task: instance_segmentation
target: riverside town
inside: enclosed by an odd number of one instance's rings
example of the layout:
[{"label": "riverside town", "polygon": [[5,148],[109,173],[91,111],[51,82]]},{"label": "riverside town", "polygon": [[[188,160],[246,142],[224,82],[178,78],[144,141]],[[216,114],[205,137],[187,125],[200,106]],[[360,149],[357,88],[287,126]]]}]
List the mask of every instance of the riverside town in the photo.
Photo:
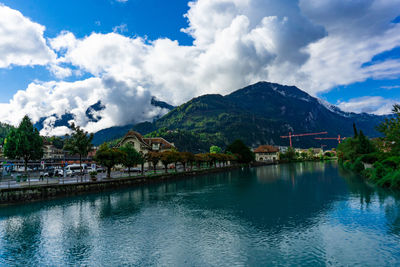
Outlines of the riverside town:
[{"label": "riverside town", "polygon": [[181,0],[177,1],[139,0],[74,1],[66,0],[0,0],[0,266],[200,266],[307,266],[400,266],[400,0],[305,0],[293,1],[271,0]]}]

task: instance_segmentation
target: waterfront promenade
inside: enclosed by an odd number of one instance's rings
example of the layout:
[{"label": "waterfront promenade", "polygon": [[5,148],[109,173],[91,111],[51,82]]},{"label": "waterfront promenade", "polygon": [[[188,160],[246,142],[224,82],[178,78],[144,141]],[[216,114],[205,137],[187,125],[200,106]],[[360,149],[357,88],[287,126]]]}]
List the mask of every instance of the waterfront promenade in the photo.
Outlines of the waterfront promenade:
[{"label": "waterfront promenade", "polygon": [[[98,192],[127,187],[136,185],[154,183],[167,180],[182,179],[199,175],[228,171],[244,167],[241,165],[230,165],[226,166],[220,166],[209,168],[196,168],[184,170],[182,169],[175,171],[175,169],[169,170],[167,174],[164,170],[159,170],[155,173],[152,171],[148,171],[143,175],[139,174],[128,176],[128,173],[114,172],[110,179],[106,178],[106,173],[98,174],[96,181],[91,181],[89,176],[80,177],[74,177],[65,179],[61,178],[45,178],[41,180],[37,178],[33,178],[27,181],[17,183],[14,181],[3,181],[0,190],[0,204],[5,204],[20,203],[40,200],[44,200],[59,197],[70,196],[92,192]],[[261,166],[275,163],[255,163],[246,166]]]}]

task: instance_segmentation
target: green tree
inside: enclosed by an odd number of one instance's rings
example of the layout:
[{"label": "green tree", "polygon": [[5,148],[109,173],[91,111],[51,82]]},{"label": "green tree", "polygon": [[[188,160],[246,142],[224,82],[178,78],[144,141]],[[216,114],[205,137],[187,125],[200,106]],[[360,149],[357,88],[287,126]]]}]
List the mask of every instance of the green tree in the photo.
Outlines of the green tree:
[{"label": "green tree", "polygon": [[82,180],[82,158],[87,156],[90,151],[91,151],[93,146],[92,147],[93,133],[89,134],[79,127],[72,124],[70,128],[74,131],[71,135],[67,135],[66,138],[64,145],[64,149],[72,154],[76,154],[79,155],[80,170],[81,176],[81,182]]},{"label": "green tree", "polygon": [[131,143],[128,143],[126,144],[120,148],[121,151],[125,153],[125,157],[122,160],[122,164],[126,167],[128,168],[128,175],[130,176],[131,171],[130,173],[131,168],[135,166],[140,163],[141,160],[140,159],[141,155],[140,154],[134,147]]},{"label": "green tree", "polygon": [[253,161],[254,161],[255,157],[254,153],[250,150],[250,148],[245,145],[241,140],[235,140],[234,142],[227,146],[226,151],[226,152],[230,152],[237,155],[237,159],[239,163],[245,163],[247,164]]},{"label": "green tree", "polygon": [[385,146],[389,148],[391,154],[396,154],[396,155],[400,154],[400,105],[396,104],[393,108],[394,117],[387,119],[377,127],[377,130],[383,134],[384,134],[385,138]]},{"label": "green tree", "polygon": [[353,122],[353,126],[354,138],[357,138],[358,136],[358,132],[356,126],[355,122],[354,124]]},{"label": "green tree", "polygon": [[111,178],[111,168],[118,164],[123,163],[124,158],[126,158],[126,153],[116,148],[111,148],[104,143],[100,146],[95,155],[94,160],[101,165],[107,168],[107,178]]},{"label": "green tree", "polygon": [[210,147],[210,153],[213,154],[221,153],[222,151],[222,149],[218,146],[214,145]]},{"label": "green tree", "polygon": [[5,141],[4,148],[4,155],[11,159],[18,159],[22,158],[24,162],[25,175],[27,175],[27,165],[30,160],[37,160],[43,158],[43,140],[40,136],[38,130],[34,128],[32,122],[28,116],[24,116],[17,129],[11,129]]},{"label": "green tree", "polygon": [[285,153],[280,153],[279,158],[281,159],[279,160],[291,162],[295,160],[296,160],[297,156],[296,155],[295,149],[291,147],[289,147]]}]

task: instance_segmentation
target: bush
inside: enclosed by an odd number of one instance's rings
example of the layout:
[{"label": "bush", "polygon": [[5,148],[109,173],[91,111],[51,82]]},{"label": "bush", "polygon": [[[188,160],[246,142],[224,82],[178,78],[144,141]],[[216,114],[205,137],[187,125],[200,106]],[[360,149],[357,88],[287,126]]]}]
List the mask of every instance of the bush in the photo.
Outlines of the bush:
[{"label": "bush", "polygon": [[382,161],[382,164],[393,169],[397,169],[400,164],[400,156],[394,156],[390,157]]},{"label": "bush", "polygon": [[396,170],[398,171],[393,171],[389,173],[388,173],[381,179],[377,181],[377,185],[384,187],[399,188],[400,188],[400,170]]},{"label": "bush", "polygon": [[343,164],[344,168],[348,169],[352,169],[352,165],[350,161],[345,161]]},{"label": "bush", "polygon": [[360,158],[357,158],[355,162],[354,163],[353,165],[352,163],[351,169],[355,172],[360,174],[365,168],[364,169],[364,164],[362,162]]},{"label": "bush", "polygon": [[366,154],[361,156],[360,158],[362,162],[372,164],[379,160],[379,156],[378,153],[375,152],[375,153]]}]

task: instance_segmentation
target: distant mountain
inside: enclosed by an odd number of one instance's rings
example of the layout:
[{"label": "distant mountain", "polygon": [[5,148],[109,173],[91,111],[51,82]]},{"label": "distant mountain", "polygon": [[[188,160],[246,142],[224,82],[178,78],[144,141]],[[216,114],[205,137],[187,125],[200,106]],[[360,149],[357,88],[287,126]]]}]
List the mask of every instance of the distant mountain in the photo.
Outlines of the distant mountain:
[{"label": "distant mountain", "polygon": [[170,110],[174,109],[175,107],[165,102],[159,100],[158,101],[156,97],[152,97],[151,102],[152,105],[158,107]]},{"label": "distant mountain", "polygon": [[[254,147],[261,144],[288,145],[290,141],[279,137],[290,133],[303,133],[327,131],[328,135],[323,137],[335,137],[339,134],[344,137],[353,135],[353,121],[367,136],[374,137],[379,135],[374,127],[384,120],[385,116],[379,116],[364,113],[360,114],[344,112],[337,107],[312,96],[294,86],[287,86],[266,82],[259,82],[236,91],[226,96],[215,94],[205,95],[195,98],[171,111],[153,123],[138,124],[132,127],[143,134],[147,134],[152,131],[151,136],[162,136],[175,143],[180,150],[205,151],[212,144],[224,146],[236,139],[241,139],[248,145]],[[324,144],[333,147],[337,146],[337,141],[318,141],[311,137],[292,138],[295,147],[318,147]],[[115,137],[104,135],[108,130],[102,130],[102,140],[111,139]],[[126,127],[117,135],[122,136],[130,126]],[[197,144],[193,144],[193,136],[198,139]]]}]

